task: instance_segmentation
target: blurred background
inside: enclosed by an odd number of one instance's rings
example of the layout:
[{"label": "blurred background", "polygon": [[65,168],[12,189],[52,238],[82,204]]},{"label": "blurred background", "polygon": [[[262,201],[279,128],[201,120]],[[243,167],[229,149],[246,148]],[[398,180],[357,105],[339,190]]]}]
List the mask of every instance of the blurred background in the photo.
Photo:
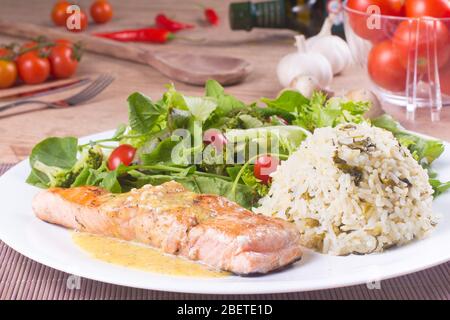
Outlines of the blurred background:
[{"label": "blurred background", "polygon": [[[434,20],[423,28],[421,22],[412,26],[402,1],[349,1],[350,10],[345,13],[343,1],[259,1],[239,3],[224,0],[186,1],[111,0],[107,1],[80,0],[71,2],[48,0],[0,0],[0,42],[4,47],[0,56],[14,55],[39,36],[38,48],[49,60],[49,70],[27,68],[27,61],[15,60],[17,74],[12,82],[6,79],[0,91],[0,106],[35,95],[51,101],[69,96],[100,75],[107,74],[114,78],[107,83],[102,90],[75,108],[51,109],[36,105],[28,105],[0,110],[0,161],[13,163],[27,156],[35,143],[47,136],[73,135],[81,136],[114,128],[127,118],[126,99],[131,92],[141,91],[156,99],[166,90],[165,85],[172,81],[179,90],[188,94],[203,93],[202,81],[206,78],[215,78],[225,84],[228,92],[247,102],[255,101],[263,97],[274,97],[287,86],[306,94],[312,87],[337,95],[353,94],[375,100],[394,94],[406,99],[382,101],[382,108],[409,128],[450,141],[449,116],[446,108],[438,112],[446,97],[440,95],[441,85],[449,83],[437,73],[450,56],[447,52],[449,39],[445,9],[438,8],[434,14],[442,20],[443,28]],[[372,64],[376,67],[369,75],[368,58],[374,47],[385,49],[395,42],[396,31],[405,19],[408,24],[407,34],[419,29],[421,36],[412,45],[424,46],[425,57],[407,50],[404,69],[393,75],[398,63],[397,56],[393,67],[389,50],[383,50]],[[374,38],[364,33],[366,26],[359,23],[368,19],[358,9],[365,10],[371,4],[379,5],[381,12],[398,17],[382,20],[381,28]],[[67,50],[47,49],[46,42],[65,38],[70,44],[70,58],[74,55],[77,43],[82,43],[84,49],[81,59],[75,66],[67,60]],[[71,3],[80,7],[84,17],[71,23],[81,23],[82,30],[69,30],[64,12]],[[423,108],[416,109],[420,91],[426,101]],[[426,57],[425,72],[414,62]],[[445,42],[444,54],[439,57],[441,42]],[[440,114],[432,123],[431,110]],[[411,19],[420,19],[420,13]],[[425,44],[418,40],[427,38]]]}]

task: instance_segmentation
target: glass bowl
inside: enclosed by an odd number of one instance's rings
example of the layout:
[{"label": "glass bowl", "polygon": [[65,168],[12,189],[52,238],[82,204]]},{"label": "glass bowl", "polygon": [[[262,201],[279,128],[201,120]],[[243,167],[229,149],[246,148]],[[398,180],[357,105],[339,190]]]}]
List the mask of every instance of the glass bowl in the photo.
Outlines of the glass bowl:
[{"label": "glass bowl", "polygon": [[345,2],[344,6],[345,26],[345,34],[355,62],[366,70],[374,89],[384,101],[392,104],[406,106],[409,118],[414,118],[414,113],[417,107],[429,107],[431,111],[431,117],[433,121],[439,120],[439,116],[442,106],[450,105],[450,18],[440,19],[427,17],[421,18],[411,18],[380,15],[376,7],[371,11],[366,13],[348,8]]}]

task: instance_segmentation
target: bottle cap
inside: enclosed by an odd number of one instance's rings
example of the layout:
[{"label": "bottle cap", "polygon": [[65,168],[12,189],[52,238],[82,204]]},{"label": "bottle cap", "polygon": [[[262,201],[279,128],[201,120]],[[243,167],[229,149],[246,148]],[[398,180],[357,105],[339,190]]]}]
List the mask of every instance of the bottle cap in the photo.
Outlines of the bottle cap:
[{"label": "bottle cap", "polygon": [[229,7],[229,20],[230,26],[232,30],[245,30],[249,31],[253,28],[252,6],[252,2],[241,2],[239,3],[231,3]]}]

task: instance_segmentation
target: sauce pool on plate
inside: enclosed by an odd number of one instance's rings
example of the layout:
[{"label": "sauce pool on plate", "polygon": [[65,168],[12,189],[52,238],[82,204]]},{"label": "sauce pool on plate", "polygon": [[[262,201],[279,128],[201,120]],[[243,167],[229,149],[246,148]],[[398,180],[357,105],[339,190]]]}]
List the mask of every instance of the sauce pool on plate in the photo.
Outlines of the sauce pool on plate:
[{"label": "sauce pool on plate", "polygon": [[72,237],[74,242],[81,248],[86,251],[94,258],[110,263],[149,272],[177,276],[200,277],[224,277],[230,275],[230,273],[210,270],[207,266],[178,257],[164,254],[158,250],[153,248],[117,239],[89,234],[80,232],[73,232]]}]

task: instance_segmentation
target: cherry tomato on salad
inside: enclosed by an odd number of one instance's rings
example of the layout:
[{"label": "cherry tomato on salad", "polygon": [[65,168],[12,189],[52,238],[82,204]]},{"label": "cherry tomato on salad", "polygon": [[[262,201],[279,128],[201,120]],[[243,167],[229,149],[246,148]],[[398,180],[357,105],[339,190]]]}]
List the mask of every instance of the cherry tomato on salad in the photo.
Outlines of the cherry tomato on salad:
[{"label": "cherry tomato on salad", "polygon": [[74,32],[79,32],[83,31],[87,28],[88,24],[88,17],[86,13],[82,10],[80,12],[80,26],[79,28],[69,29],[67,25],[66,26],[67,30]]},{"label": "cherry tomato on salad", "polygon": [[399,59],[391,41],[388,40],[375,45],[371,50],[368,56],[368,69],[369,75],[372,81],[381,87],[387,90],[397,92],[405,90],[406,86],[406,78],[407,74]]},{"label": "cherry tomato on salad", "polygon": [[391,35],[392,31],[391,29],[395,28],[396,21],[388,18],[381,18],[381,28],[371,28],[373,21],[368,19],[375,19],[370,14],[376,13],[371,9],[375,8],[379,8],[379,12],[383,15],[390,16],[401,16],[404,11],[403,4],[404,0],[348,0],[347,7],[355,11],[360,11],[358,12],[348,12],[350,27],[351,25],[353,31],[360,37],[373,42],[379,42],[387,38]]},{"label": "cherry tomato on salad", "polygon": [[268,184],[271,180],[270,174],[276,170],[280,162],[278,158],[274,156],[268,155],[262,155],[257,158],[257,159],[254,166],[254,174],[257,179],[261,180],[263,184]]},{"label": "cherry tomato on salad", "polygon": [[54,77],[58,79],[68,78],[72,76],[77,70],[78,62],[73,49],[68,43],[60,41],[60,43],[57,42],[55,46],[51,48],[50,52],[49,59],[51,66],[51,72]]},{"label": "cherry tomato on salad", "polygon": [[113,10],[111,5],[108,1],[104,0],[97,0],[91,5],[90,10],[90,12],[91,16],[95,22],[99,24],[104,23],[110,21],[113,15]]},{"label": "cherry tomato on salad", "polygon": [[128,144],[122,144],[113,150],[109,157],[107,165],[110,171],[111,170],[115,170],[121,164],[128,166],[131,164],[136,153],[136,148]]},{"label": "cherry tomato on salad", "polygon": [[54,6],[51,13],[51,17],[55,25],[60,26],[65,26],[66,24],[67,19],[69,15],[67,12],[67,9],[70,5],[70,3],[66,1],[58,1]]},{"label": "cherry tomato on salad", "polygon": [[416,18],[428,16],[429,17],[441,18],[450,17],[450,2],[447,0],[405,0],[405,16],[410,17]]},{"label": "cherry tomato on salad", "polygon": [[17,66],[19,75],[22,80],[27,84],[38,84],[43,82],[47,79],[50,74],[50,64],[49,59],[39,56],[36,52],[32,51],[23,54],[17,58]]},{"label": "cherry tomato on salad", "polygon": [[[427,20],[415,21],[403,21],[398,27],[392,39],[395,50],[401,63],[406,69],[408,66],[408,59],[410,59],[410,65],[412,65],[417,54],[418,71],[422,73],[427,72],[429,67],[434,63],[434,52],[436,52],[438,66],[441,67],[446,64],[450,57],[450,52],[449,33],[448,29],[443,22],[433,19]],[[417,37],[417,30],[419,34]]]},{"label": "cherry tomato on salad", "polygon": [[212,145],[213,145],[216,150],[222,150],[225,145],[227,144],[227,140],[223,133],[220,130],[216,129],[208,129],[204,134],[203,138],[203,142],[207,145],[211,144]]},{"label": "cherry tomato on salad", "polygon": [[10,87],[16,82],[17,78],[17,70],[15,62],[7,60],[2,60],[0,55],[0,89],[8,88]]}]

